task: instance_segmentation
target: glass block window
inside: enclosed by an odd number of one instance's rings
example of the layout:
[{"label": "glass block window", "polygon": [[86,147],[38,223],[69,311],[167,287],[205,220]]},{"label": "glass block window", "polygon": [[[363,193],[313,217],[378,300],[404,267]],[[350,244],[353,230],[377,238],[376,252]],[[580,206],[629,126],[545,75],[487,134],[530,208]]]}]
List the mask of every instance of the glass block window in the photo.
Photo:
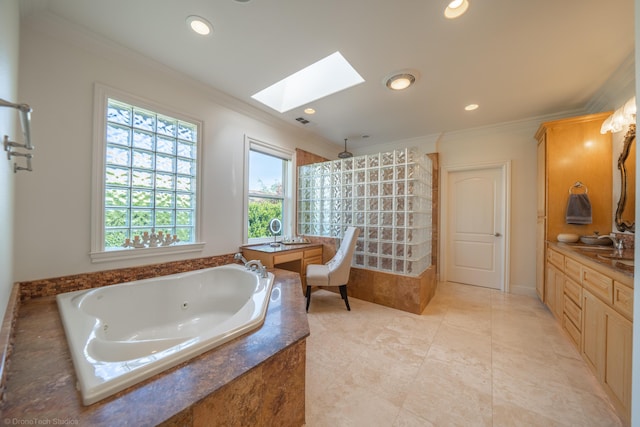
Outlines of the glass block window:
[{"label": "glass block window", "polygon": [[154,231],[177,237],[179,244],[194,243],[197,235],[196,230],[197,184],[199,125],[109,97],[107,103],[105,122],[104,182],[103,251],[122,249],[125,240]]}]

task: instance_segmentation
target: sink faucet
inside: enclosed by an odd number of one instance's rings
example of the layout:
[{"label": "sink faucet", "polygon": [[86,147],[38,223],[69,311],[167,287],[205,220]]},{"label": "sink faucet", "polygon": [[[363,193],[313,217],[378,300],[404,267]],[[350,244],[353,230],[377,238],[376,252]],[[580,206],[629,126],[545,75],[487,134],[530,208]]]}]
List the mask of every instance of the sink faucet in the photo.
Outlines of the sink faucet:
[{"label": "sink faucet", "polygon": [[610,233],[612,234],[599,236],[598,239],[607,238],[608,238],[612,241],[614,246],[617,250],[621,250],[624,249],[623,239],[618,239],[616,238],[614,233]]}]

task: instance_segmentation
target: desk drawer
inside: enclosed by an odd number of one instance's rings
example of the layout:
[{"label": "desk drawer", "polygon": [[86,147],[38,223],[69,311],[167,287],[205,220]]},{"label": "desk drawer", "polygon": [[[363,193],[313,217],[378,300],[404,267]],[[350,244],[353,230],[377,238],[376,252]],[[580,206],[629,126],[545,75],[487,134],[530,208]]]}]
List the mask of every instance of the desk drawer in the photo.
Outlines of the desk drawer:
[{"label": "desk drawer", "polygon": [[610,305],[613,303],[613,283],[612,279],[583,265],[582,270],[582,285],[593,294]]},{"label": "desk drawer", "polygon": [[581,279],[581,264],[576,261],[572,259],[567,257],[564,264],[565,270],[565,275],[569,277],[575,281],[579,283]]},{"label": "desk drawer", "polygon": [[633,319],[633,296],[634,290],[616,281],[614,283],[613,303],[613,307],[619,312],[631,320]]},{"label": "desk drawer", "polygon": [[305,259],[317,257],[320,256],[321,258],[323,253],[323,249],[322,247],[319,247],[310,249],[304,251],[304,257]]},{"label": "desk drawer", "polygon": [[275,255],[274,254],[273,261],[274,265],[283,263],[291,261],[300,260],[302,259],[302,252],[292,252],[290,253],[286,253]]},{"label": "desk drawer", "polygon": [[574,281],[570,279],[565,277],[564,284],[564,291],[565,295],[569,297],[578,307],[581,307],[582,301],[582,286]]},{"label": "desk drawer", "polygon": [[564,270],[564,255],[550,248],[548,248],[547,253],[547,261],[554,265],[562,271]]},{"label": "desk drawer", "polygon": [[563,318],[563,327],[570,337],[577,349],[579,350],[581,346],[581,333],[568,317],[565,315]]},{"label": "desk drawer", "polygon": [[576,305],[567,295],[565,295],[564,302],[564,312],[565,316],[569,318],[579,331],[581,330],[582,318],[582,312],[581,308]]}]

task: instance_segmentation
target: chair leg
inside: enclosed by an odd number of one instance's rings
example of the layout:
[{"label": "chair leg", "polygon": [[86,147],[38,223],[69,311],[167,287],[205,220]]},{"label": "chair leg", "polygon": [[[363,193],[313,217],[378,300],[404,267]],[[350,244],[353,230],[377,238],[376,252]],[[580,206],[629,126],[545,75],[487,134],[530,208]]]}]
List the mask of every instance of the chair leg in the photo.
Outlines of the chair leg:
[{"label": "chair leg", "polygon": [[310,303],[311,295],[311,286],[307,286],[306,289],[306,311],[308,312],[309,307]]},{"label": "chair leg", "polygon": [[344,285],[339,286],[339,290],[342,298],[344,300],[348,311],[350,311],[350,308],[348,300],[347,291],[347,286],[346,284]]}]

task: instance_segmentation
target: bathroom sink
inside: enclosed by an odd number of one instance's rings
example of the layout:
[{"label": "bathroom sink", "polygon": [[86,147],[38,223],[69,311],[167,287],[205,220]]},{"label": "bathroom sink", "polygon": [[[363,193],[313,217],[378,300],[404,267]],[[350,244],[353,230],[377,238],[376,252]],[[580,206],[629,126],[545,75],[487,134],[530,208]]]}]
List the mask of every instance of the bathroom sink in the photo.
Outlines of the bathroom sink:
[{"label": "bathroom sink", "polygon": [[625,266],[634,267],[635,265],[635,261],[633,260],[616,260],[615,263],[617,264],[621,264]]},{"label": "bathroom sink", "polygon": [[599,253],[597,256],[604,259],[618,261],[633,261],[634,259],[633,255],[632,254],[628,255],[618,253],[604,254]]},{"label": "bathroom sink", "polygon": [[605,251],[610,252],[613,250],[611,246],[591,245],[572,245],[572,247],[582,251]]}]

